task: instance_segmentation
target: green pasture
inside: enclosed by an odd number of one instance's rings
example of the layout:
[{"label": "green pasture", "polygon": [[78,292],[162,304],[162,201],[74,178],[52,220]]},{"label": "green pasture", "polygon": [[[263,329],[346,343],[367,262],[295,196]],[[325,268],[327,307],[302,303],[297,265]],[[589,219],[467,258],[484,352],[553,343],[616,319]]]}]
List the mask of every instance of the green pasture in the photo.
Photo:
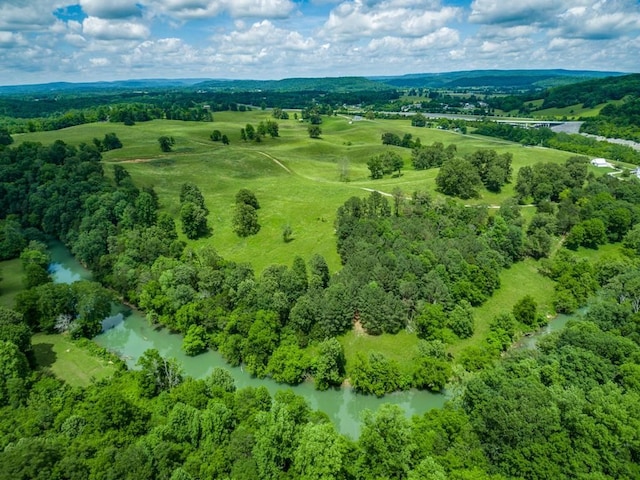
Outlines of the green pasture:
[{"label": "green pasture", "polygon": [[592,264],[600,261],[609,260],[629,260],[624,254],[622,245],[618,243],[619,244],[608,244],[602,245],[595,249],[581,247],[574,253],[580,258],[585,259],[592,263]]},{"label": "green pasture", "polygon": [[474,309],[475,329],[472,337],[458,341],[451,346],[449,350],[454,356],[470,346],[480,346],[489,331],[489,326],[492,320],[501,313],[510,313],[516,302],[526,295],[531,295],[537,303],[539,312],[546,316],[551,316],[555,314],[552,303],[554,281],[538,273],[539,262],[528,258],[523,261],[514,264],[508,269],[503,270],[500,275],[501,287],[482,305]]},{"label": "green pasture", "polygon": [[15,298],[18,293],[24,289],[22,263],[20,259],[13,259],[0,262],[0,305],[9,308],[14,308],[15,304]]},{"label": "green pasture", "polygon": [[[185,182],[193,182],[201,189],[210,212],[209,221],[213,234],[209,237],[192,242],[197,245],[212,244],[224,258],[239,262],[250,262],[258,273],[271,264],[290,264],[296,254],[306,260],[316,253],[323,254],[333,272],[340,267],[333,235],[335,212],[350,196],[367,196],[366,188],[389,194],[399,187],[409,197],[415,190],[426,190],[436,197],[435,180],[438,170],[415,171],[411,168],[411,149],[381,145],[381,134],[392,131],[402,137],[407,132],[425,144],[441,142],[447,145],[455,143],[461,156],[482,148],[513,153],[514,182],[519,168],[539,162],[564,162],[571,154],[548,149],[528,148],[503,140],[434,129],[412,127],[409,120],[386,120],[382,119],[353,121],[350,116],[323,117],[321,139],[310,139],[307,130],[308,124],[295,119],[292,111],[289,120],[279,120],[279,138],[265,138],[259,143],[241,141],[239,131],[249,123],[256,126],[261,120],[271,119],[269,111],[254,110],[249,112],[215,112],[213,122],[190,122],[159,120],[128,126],[110,123],[94,123],[53,132],[40,132],[15,136],[16,142],[37,141],[47,144],[59,138],[70,144],[89,143],[95,138],[103,138],[106,133],[115,132],[125,147],[104,154],[105,171],[111,175],[110,164],[120,164],[128,170],[138,185],[153,186],[158,193],[163,210],[178,218],[180,185]],[[262,207],[258,212],[261,229],[257,235],[240,239],[231,231],[235,193],[242,188],[248,188],[255,193]],[[366,163],[368,158],[392,148],[405,159],[405,168],[400,176],[371,181]],[[482,190],[482,197],[466,203],[498,205],[513,194],[513,184],[509,184],[498,194]],[[157,139],[163,135],[173,136],[176,142],[172,152],[161,153]],[[209,135],[216,128],[230,138],[230,146],[210,141]],[[293,229],[293,240],[286,244],[282,238],[282,228],[288,224]]]},{"label": "green pasture", "polygon": [[113,374],[116,369],[109,361],[99,358],[79,347],[65,335],[53,335],[37,333],[32,338],[32,342],[37,364],[41,368],[49,368],[57,376],[72,386],[88,386],[92,380],[100,380]]},{"label": "green pasture", "polygon": [[551,108],[543,109],[532,112],[532,117],[545,118],[562,118],[577,119],[581,117],[593,117],[597,116],[602,108],[608,104],[606,102],[593,107],[584,107],[582,103],[559,108]]}]

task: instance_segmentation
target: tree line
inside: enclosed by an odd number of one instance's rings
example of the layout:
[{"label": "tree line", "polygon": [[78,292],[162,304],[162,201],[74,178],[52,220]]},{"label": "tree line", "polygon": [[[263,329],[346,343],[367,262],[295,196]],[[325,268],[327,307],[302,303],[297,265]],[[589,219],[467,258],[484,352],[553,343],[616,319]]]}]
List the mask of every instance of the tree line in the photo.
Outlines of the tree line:
[{"label": "tree line", "polygon": [[477,134],[501,138],[527,145],[537,145],[589,156],[600,157],[632,164],[640,165],[640,153],[629,146],[617,144],[586,137],[578,134],[569,134],[562,132],[554,132],[545,127],[537,129],[526,129],[509,125],[487,121],[475,125]]}]

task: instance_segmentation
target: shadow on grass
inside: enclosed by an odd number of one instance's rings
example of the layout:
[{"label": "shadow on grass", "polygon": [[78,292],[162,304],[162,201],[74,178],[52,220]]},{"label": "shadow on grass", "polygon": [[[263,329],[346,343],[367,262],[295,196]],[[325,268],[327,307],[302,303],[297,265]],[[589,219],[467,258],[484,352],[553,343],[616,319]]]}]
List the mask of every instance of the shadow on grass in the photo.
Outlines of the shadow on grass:
[{"label": "shadow on grass", "polygon": [[162,158],[160,159],[155,159],[149,162],[150,165],[154,167],[164,167],[171,166],[175,165],[176,161],[175,159],[169,158]]},{"label": "shadow on grass", "polygon": [[33,349],[36,362],[39,367],[51,367],[55,363],[57,359],[57,355],[53,348],[54,345],[49,343],[41,343],[33,345]]}]

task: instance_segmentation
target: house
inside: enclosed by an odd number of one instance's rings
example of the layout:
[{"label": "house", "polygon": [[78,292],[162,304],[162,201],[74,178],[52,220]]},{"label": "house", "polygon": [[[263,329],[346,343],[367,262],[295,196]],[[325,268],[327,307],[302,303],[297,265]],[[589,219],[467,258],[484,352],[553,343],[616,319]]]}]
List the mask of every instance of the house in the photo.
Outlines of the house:
[{"label": "house", "polygon": [[597,167],[608,167],[612,169],[613,165],[603,158],[593,158],[590,163],[594,166]]}]

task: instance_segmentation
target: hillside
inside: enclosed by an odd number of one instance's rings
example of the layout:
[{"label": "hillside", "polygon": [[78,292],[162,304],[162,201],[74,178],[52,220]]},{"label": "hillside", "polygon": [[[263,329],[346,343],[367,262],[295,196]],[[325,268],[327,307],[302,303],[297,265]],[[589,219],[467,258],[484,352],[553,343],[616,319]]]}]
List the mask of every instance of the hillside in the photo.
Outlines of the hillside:
[{"label": "hillside", "polygon": [[579,71],[557,69],[555,70],[477,70],[437,73],[421,73],[398,76],[352,77],[287,78],[276,80],[244,79],[201,79],[187,78],[165,79],[135,79],[116,81],[88,82],[59,82],[40,84],[0,86],[0,95],[26,95],[83,92],[114,92],[162,89],[175,89],[225,91],[276,91],[281,92],[304,91],[345,92],[362,91],[376,91],[400,88],[456,88],[475,87],[531,90],[547,88],[558,85],[573,84],[588,79],[598,79],[625,75],[619,72]]},{"label": "hillside", "polygon": [[198,89],[232,91],[260,91],[293,92],[308,91],[341,93],[339,92],[372,91],[390,90],[394,87],[383,83],[377,82],[361,77],[325,77],[323,78],[288,78],[280,80],[216,80],[204,81],[193,86]]},{"label": "hillside", "polygon": [[578,71],[555,69],[557,70],[479,70],[437,73],[430,73],[412,74],[401,76],[377,77],[371,77],[371,79],[396,87],[413,88],[417,87],[428,88],[496,88],[522,90],[542,89],[561,84],[572,84],[587,79],[623,75],[617,72]]},{"label": "hillside", "polygon": [[620,100],[629,95],[637,96],[640,95],[640,74],[630,74],[632,75],[615,76],[590,80],[570,85],[562,86],[550,89],[545,94],[541,109],[552,108],[560,108],[582,103],[584,107],[591,107],[614,100]]}]

